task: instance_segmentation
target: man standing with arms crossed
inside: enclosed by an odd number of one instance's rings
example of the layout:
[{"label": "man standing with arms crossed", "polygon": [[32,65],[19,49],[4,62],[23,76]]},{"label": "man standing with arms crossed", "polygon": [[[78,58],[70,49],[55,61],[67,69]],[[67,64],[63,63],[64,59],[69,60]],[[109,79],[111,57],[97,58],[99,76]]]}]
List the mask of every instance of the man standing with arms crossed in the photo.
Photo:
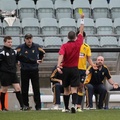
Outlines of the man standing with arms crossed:
[{"label": "man standing with arms crossed", "polygon": [[[84,14],[79,15],[81,16],[81,24],[79,32],[80,30],[80,32],[76,38],[76,33],[72,31],[71,30],[68,34],[68,37],[69,41],[61,46],[60,51],[59,49],[59,54],[57,68],[60,73],[63,74],[63,80],[64,94],[63,96],[65,108],[65,112],[68,112],[69,110],[69,99],[70,95],[69,95],[71,91],[72,97],[72,102],[71,113],[75,113],[76,112],[77,96],[77,88],[79,85],[79,78],[78,65],[79,51],[81,46],[83,42],[83,37],[84,21]],[[63,69],[60,65],[62,61],[63,65]]]}]

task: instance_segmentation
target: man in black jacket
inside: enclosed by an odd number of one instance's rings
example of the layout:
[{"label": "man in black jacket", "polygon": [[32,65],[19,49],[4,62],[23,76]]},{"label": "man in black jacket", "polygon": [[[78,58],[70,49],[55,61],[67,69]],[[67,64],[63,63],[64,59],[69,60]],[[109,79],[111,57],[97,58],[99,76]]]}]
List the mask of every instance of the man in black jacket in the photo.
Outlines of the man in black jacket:
[{"label": "man in black jacket", "polygon": [[31,60],[30,59],[26,57],[21,54],[18,54],[16,50],[14,50],[10,47],[12,47],[12,40],[11,36],[6,36],[4,39],[4,45],[0,52],[0,72],[1,88],[1,100],[2,110],[4,111],[8,111],[5,107],[4,103],[5,101],[5,95],[7,91],[9,86],[12,85],[13,85],[13,86],[15,90],[16,96],[20,104],[21,110],[26,110],[29,108],[24,107],[22,99],[21,90],[18,78],[17,79],[16,68],[16,64],[17,60],[18,60],[30,63],[37,63],[37,61]]},{"label": "man in black jacket", "polygon": [[[41,103],[39,86],[39,82],[38,65],[39,65],[38,63],[34,64],[27,63],[23,62],[20,62],[21,68],[21,88],[22,90],[23,102],[25,106],[29,107],[28,91],[29,87],[29,81],[31,80],[33,90],[34,94],[35,108],[37,110],[41,110]],[[42,62],[45,52],[41,47],[40,45],[33,43],[32,38],[34,37],[30,34],[26,34],[24,39],[25,43],[18,46],[16,49],[18,52],[18,53],[23,55],[27,57],[36,61],[39,60]]]}]

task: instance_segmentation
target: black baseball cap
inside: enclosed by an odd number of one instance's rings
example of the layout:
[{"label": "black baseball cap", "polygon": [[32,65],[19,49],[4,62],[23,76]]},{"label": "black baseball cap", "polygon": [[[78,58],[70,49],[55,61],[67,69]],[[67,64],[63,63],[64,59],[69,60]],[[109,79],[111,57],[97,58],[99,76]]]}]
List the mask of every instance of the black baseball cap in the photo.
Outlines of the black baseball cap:
[{"label": "black baseball cap", "polygon": [[25,35],[25,39],[28,39],[33,37],[31,33],[30,35],[29,33]]}]

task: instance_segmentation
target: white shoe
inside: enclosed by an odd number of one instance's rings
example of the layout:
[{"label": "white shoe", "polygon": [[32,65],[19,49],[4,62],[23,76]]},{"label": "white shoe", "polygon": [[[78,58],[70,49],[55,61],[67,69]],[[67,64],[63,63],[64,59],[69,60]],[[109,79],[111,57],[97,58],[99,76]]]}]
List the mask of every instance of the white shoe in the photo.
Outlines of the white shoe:
[{"label": "white shoe", "polygon": [[60,109],[59,108],[59,105],[57,104],[55,105],[54,105],[53,109],[56,110]]},{"label": "white shoe", "polygon": [[87,110],[95,110],[97,108],[86,107],[88,108],[84,108]]},{"label": "white shoe", "polygon": [[70,109],[64,109],[66,108],[62,109],[62,112],[70,112]]}]

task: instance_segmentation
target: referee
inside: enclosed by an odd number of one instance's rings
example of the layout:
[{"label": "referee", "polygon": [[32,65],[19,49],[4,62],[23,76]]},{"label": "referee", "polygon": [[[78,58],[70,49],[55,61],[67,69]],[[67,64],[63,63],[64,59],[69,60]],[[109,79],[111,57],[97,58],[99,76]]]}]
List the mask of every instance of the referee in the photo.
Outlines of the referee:
[{"label": "referee", "polygon": [[[69,41],[61,46],[60,51],[59,49],[59,54],[57,67],[59,72],[62,73],[63,73],[63,78],[64,94],[63,96],[64,100],[65,110],[63,111],[68,112],[69,112],[69,99],[70,95],[69,94],[71,90],[72,98],[72,102],[71,113],[75,113],[76,112],[77,92],[77,88],[79,85],[79,77],[78,66],[77,68],[78,64],[79,52],[81,46],[83,42],[83,37],[84,21],[84,14],[82,14],[81,17],[81,24],[79,32],[80,30],[80,32],[77,37],[76,39],[76,33],[74,31],[70,31],[68,34],[68,39]],[[60,65],[61,61],[63,64],[63,69]],[[61,70],[62,68],[62,72]]]}]

